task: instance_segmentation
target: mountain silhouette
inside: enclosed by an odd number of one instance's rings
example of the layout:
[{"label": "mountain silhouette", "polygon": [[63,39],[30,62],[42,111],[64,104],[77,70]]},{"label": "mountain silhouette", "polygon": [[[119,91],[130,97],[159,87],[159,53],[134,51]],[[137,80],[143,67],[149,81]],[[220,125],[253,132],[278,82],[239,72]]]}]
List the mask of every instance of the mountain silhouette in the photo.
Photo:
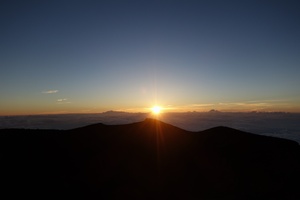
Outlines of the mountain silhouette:
[{"label": "mountain silhouette", "polygon": [[300,176],[300,147],[295,141],[253,134],[226,127],[218,127],[198,132],[190,132],[165,123],[155,119],[147,119],[141,122],[122,125],[112,125],[96,124],[69,130],[41,130],[19,129],[0,129],[1,173],[2,195],[7,194],[11,196],[27,196],[39,198],[48,197],[79,197],[89,199],[229,199],[300,199],[298,184]]}]

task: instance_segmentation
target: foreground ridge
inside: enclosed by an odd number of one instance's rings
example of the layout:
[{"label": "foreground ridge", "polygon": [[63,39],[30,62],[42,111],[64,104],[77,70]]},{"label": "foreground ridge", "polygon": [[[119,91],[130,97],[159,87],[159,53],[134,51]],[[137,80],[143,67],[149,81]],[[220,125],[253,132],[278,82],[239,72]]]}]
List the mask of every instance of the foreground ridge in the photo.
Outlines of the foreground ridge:
[{"label": "foreground ridge", "polygon": [[135,199],[245,199],[271,198],[276,199],[298,199],[300,195],[296,184],[300,177],[300,149],[298,143],[284,139],[257,135],[222,126],[198,132],[189,132],[155,119],[148,118],[143,121],[129,124],[113,125],[95,124],[65,131],[55,130],[8,129],[0,130],[1,166],[3,191],[12,194],[17,190],[23,195],[38,196],[47,194],[55,196],[60,195],[91,197],[110,199],[130,198]]}]

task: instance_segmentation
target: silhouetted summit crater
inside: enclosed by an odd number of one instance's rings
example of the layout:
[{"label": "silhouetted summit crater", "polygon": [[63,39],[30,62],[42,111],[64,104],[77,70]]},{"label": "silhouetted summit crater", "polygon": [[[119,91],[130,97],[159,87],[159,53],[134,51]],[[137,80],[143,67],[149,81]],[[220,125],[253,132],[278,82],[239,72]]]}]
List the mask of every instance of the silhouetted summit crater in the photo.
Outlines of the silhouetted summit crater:
[{"label": "silhouetted summit crater", "polygon": [[289,140],[257,135],[226,127],[217,127],[198,132],[190,132],[155,119],[148,118],[141,122],[119,125],[105,125],[101,123],[64,131],[56,130],[0,129],[1,182],[5,193],[27,196],[35,196],[64,195],[70,197],[113,199],[259,199],[300,199],[297,181],[298,183],[300,176],[300,148],[298,143]]}]

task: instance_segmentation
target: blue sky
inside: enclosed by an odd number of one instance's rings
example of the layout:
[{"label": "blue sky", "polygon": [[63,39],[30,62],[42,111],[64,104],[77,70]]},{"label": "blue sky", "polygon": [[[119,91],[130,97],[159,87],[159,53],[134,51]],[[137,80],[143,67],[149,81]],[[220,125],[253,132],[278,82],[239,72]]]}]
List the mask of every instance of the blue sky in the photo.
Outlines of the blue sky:
[{"label": "blue sky", "polygon": [[98,112],[109,110],[143,111],[157,103],[169,111],[185,111],[217,109],[227,111],[247,111],[251,110],[300,112],[300,106],[300,55],[300,3],[295,1],[126,1],[0,1],[0,23],[1,27],[0,48],[1,85],[0,114],[22,114]]}]

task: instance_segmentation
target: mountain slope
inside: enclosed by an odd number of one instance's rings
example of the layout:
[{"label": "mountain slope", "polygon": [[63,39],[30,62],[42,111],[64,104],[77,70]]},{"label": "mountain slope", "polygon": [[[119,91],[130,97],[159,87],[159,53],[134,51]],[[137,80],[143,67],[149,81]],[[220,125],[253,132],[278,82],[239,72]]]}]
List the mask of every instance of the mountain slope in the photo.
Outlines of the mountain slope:
[{"label": "mountain slope", "polygon": [[1,160],[1,181],[6,187],[2,190],[13,193],[18,191],[26,195],[52,195],[81,196],[85,198],[94,197],[105,199],[222,199],[256,199],[260,198],[271,199],[299,199],[299,194],[296,182],[300,179],[300,146],[295,142],[288,140],[252,134],[225,127],[218,127],[196,133],[183,130],[173,126],[154,119],[146,119],[145,121],[123,125],[112,125],[96,124],[66,131],[48,130],[24,130],[20,129],[0,130]]}]

